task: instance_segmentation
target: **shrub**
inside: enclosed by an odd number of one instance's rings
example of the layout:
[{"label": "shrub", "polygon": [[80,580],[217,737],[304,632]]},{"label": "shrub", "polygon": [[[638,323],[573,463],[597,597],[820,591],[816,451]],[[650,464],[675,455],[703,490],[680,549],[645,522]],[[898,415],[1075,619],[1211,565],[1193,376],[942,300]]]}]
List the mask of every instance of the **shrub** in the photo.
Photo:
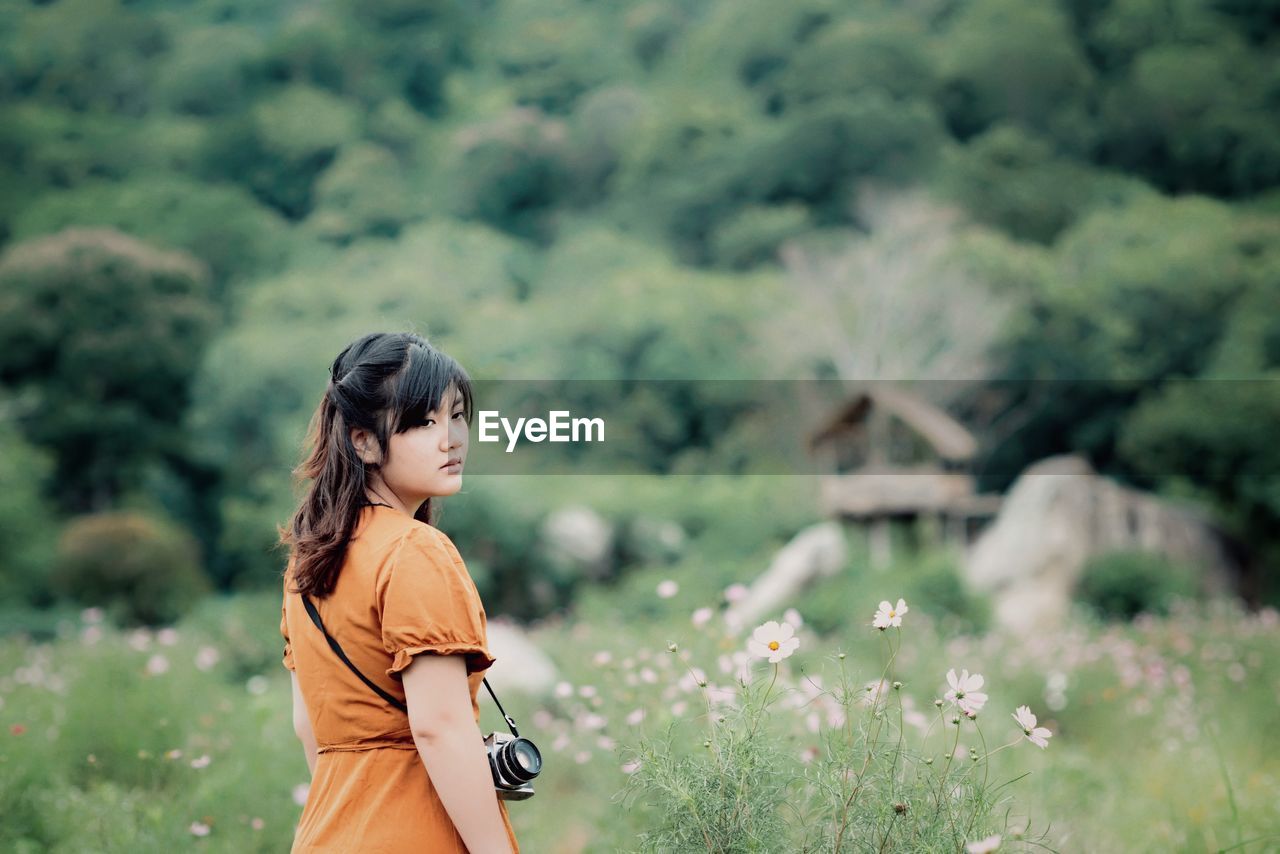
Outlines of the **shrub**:
[{"label": "shrub", "polygon": [[871,570],[862,559],[855,559],[833,578],[822,580],[806,591],[794,604],[810,628],[823,635],[844,630],[850,621],[846,602],[855,597],[868,596],[878,601],[899,593],[937,620],[940,628],[948,632],[975,633],[986,629],[990,622],[990,605],[986,598],[969,591],[962,581],[955,558],[942,549],[905,555],[883,571]]},{"label": "shrub", "polygon": [[1174,599],[1195,597],[1198,585],[1194,569],[1148,552],[1112,552],[1094,558],[1087,563],[1076,591],[1076,598],[1102,617],[1112,619],[1129,619],[1143,612],[1165,614]]},{"label": "shrub", "polygon": [[926,611],[938,615],[939,619],[951,629],[969,632],[983,631],[989,626],[990,608],[986,599],[969,591],[964,584],[955,558],[946,552],[936,551],[922,556],[917,564],[902,574],[904,595],[911,601],[918,601]]},{"label": "shrub", "polygon": [[79,517],[68,524],[61,536],[50,583],[55,592],[80,603],[105,607],[120,624],[158,624],[176,621],[208,591],[210,585],[200,566],[198,546],[187,530],[137,512],[109,512]]}]

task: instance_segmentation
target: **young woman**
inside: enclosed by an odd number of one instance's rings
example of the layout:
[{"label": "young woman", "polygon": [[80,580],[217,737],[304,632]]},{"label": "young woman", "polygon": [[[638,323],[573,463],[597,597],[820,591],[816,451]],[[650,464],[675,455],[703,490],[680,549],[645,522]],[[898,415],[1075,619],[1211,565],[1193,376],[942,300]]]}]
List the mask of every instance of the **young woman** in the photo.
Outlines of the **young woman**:
[{"label": "young woman", "polygon": [[[477,691],[493,658],[487,650],[486,615],[474,584],[452,541],[431,524],[433,499],[459,491],[472,411],[472,388],[460,365],[415,334],[367,334],[347,347],[332,364],[329,383],[312,422],[308,456],[296,473],[312,482],[282,539],[291,551],[285,574],[281,629],[285,642],[283,664],[292,672],[294,729],[304,746],[313,778],[293,843],[292,852],[453,852],[477,854],[519,851],[504,805],[497,797],[480,729]],[[340,660],[308,613],[301,596],[310,597],[326,629],[365,677],[407,704],[407,714],[381,698]]]}]

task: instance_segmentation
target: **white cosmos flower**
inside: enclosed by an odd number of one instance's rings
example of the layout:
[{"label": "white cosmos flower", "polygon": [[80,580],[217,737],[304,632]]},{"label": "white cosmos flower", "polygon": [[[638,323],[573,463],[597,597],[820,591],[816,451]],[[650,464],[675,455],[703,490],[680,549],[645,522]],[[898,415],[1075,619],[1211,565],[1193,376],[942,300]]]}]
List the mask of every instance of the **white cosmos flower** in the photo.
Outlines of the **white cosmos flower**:
[{"label": "white cosmos flower", "polygon": [[947,672],[947,680],[951,688],[944,696],[946,700],[955,703],[962,712],[970,712],[977,713],[987,701],[987,694],[979,691],[984,683],[984,678],[978,674],[970,675],[966,668],[958,678],[953,668]]},{"label": "white cosmos flower", "polygon": [[799,639],[794,636],[794,629],[789,623],[783,622],[769,621],[754,630],[752,637],[748,644],[749,651],[756,656],[767,659],[771,663],[777,663],[793,654],[799,645]]},{"label": "white cosmos flower", "polygon": [[1037,726],[1037,718],[1026,705],[1021,705],[1012,715],[1029,740],[1043,749],[1047,746],[1047,739],[1052,736],[1052,732],[1046,728]]},{"label": "white cosmos flower", "polygon": [[998,850],[1002,840],[1001,835],[995,834],[984,839],[969,843],[965,846],[967,854],[989,854]]},{"label": "white cosmos flower", "polygon": [[903,599],[899,598],[895,607],[886,600],[881,602],[873,620],[873,626],[882,630],[891,627],[900,627],[902,623],[902,615],[908,612],[909,608]]}]

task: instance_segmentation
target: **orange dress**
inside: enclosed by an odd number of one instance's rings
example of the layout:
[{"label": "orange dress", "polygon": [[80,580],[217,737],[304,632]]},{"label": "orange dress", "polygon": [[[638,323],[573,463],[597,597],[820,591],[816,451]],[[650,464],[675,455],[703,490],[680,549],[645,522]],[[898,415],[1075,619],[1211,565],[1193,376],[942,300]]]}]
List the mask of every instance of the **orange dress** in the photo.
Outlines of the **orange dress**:
[{"label": "orange dress", "polygon": [[[292,854],[352,854],[465,853],[467,849],[436,792],[411,735],[407,715],[378,696],[340,660],[310,618],[298,594],[290,594],[292,559],[285,575],[280,632],[285,640],[283,665],[295,672],[318,745],[318,758],[292,846]],[[404,700],[399,674],[419,654],[464,654],[475,720],[481,719],[477,696],[486,669],[495,661],[487,650],[486,615],[474,584],[452,541],[437,529],[382,505],[363,506],[333,593],[323,600],[312,598],[326,628],[361,672],[391,695]],[[504,802],[499,800],[500,813],[514,851],[519,851]]]}]

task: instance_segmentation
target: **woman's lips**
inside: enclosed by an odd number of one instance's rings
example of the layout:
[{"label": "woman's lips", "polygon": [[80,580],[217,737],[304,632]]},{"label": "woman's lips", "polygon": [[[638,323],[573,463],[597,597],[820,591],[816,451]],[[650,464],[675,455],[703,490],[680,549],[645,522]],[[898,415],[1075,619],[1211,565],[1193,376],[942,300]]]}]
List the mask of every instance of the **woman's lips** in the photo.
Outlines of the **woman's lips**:
[{"label": "woman's lips", "polygon": [[461,471],[462,467],[462,462],[458,460],[453,460],[441,467],[441,470],[451,473],[455,473]]}]

